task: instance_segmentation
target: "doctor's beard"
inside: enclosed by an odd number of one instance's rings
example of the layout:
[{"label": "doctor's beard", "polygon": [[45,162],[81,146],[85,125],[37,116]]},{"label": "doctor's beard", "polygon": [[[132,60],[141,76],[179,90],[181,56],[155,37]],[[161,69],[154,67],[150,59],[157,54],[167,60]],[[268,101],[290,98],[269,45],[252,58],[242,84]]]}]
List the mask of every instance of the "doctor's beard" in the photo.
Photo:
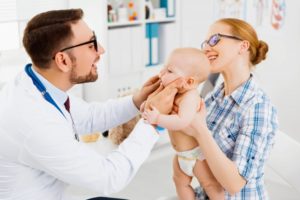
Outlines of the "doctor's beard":
[{"label": "doctor's beard", "polygon": [[96,72],[93,72],[94,70],[92,66],[90,72],[86,75],[78,76],[76,70],[77,66],[76,62],[76,58],[74,56],[70,56],[72,61],[72,68],[70,78],[71,83],[78,84],[82,83],[95,82],[98,78],[97,70],[94,71]]}]

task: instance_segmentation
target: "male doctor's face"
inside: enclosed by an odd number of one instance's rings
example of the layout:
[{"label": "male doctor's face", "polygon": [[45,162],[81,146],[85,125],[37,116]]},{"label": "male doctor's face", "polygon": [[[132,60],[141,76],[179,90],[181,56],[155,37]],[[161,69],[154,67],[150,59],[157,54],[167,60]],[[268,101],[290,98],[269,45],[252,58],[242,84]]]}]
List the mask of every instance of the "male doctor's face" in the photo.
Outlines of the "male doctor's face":
[{"label": "male doctor's face", "polygon": [[72,63],[72,67],[70,75],[70,83],[76,84],[96,81],[98,77],[97,66],[98,61],[100,60],[100,56],[104,53],[104,49],[96,40],[94,33],[87,25],[84,21],[80,20],[75,24],[72,25],[72,30],[74,35],[74,39],[72,43],[76,46],[70,51],[69,55],[71,59]]}]

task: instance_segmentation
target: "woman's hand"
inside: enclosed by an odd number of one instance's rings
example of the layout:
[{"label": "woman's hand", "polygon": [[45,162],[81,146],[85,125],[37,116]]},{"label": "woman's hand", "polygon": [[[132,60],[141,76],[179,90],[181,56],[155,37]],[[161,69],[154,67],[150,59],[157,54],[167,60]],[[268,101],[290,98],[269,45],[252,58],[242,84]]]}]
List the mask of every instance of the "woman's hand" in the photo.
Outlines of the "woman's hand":
[{"label": "woman's hand", "polygon": [[195,138],[202,132],[207,129],[206,118],[206,114],[205,101],[202,99],[201,99],[199,111],[195,114],[195,116],[193,120],[189,126],[183,129],[183,132],[186,134]]}]

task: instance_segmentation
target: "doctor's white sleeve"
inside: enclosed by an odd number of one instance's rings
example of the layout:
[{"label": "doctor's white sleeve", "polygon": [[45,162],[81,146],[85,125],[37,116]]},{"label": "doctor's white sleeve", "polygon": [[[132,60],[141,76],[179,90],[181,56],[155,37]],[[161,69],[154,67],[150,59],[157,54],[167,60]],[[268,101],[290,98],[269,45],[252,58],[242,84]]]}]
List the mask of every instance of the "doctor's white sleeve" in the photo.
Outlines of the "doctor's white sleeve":
[{"label": "doctor's white sleeve", "polygon": [[84,144],[78,142],[71,136],[72,130],[63,123],[60,124],[50,119],[47,123],[39,122],[39,126],[33,125],[27,127],[32,134],[24,141],[22,150],[19,157],[21,163],[41,172],[41,176],[45,176],[48,180],[51,176],[55,180],[85,188],[95,191],[100,195],[108,195],[119,191],[125,187],[133,177],[141,165],[149,155],[159,136],[151,125],[147,124],[140,120],[128,138],[114,151],[105,157],[100,155]]},{"label": "doctor's white sleeve", "polygon": [[117,126],[124,123],[128,121],[137,115],[139,111],[134,104],[131,96],[115,99],[111,99],[107,101],[102,103],[98,102],[87,103],[81,99],[74,97],[70,98],[71,106],[71,113],[73,117],[75,124],[77,130],[79,134],[83,134],[96,132],[100,131],[101,132]]}]

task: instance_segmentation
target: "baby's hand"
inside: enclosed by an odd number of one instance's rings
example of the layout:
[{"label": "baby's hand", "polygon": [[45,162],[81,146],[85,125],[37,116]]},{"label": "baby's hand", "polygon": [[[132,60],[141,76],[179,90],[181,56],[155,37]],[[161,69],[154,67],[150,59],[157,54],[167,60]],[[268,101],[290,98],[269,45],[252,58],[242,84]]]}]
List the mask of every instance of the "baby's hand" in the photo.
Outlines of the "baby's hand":
[{"label": "baby's hand", "polygon": [[160,115],[159,111],[155,108],[156,107],[150,106],[152,110],[148,109],[143,112],[142,116],[146,121],[147,119],[148,123],[152,124],[153,125],[157,125],[159,116]]}]

